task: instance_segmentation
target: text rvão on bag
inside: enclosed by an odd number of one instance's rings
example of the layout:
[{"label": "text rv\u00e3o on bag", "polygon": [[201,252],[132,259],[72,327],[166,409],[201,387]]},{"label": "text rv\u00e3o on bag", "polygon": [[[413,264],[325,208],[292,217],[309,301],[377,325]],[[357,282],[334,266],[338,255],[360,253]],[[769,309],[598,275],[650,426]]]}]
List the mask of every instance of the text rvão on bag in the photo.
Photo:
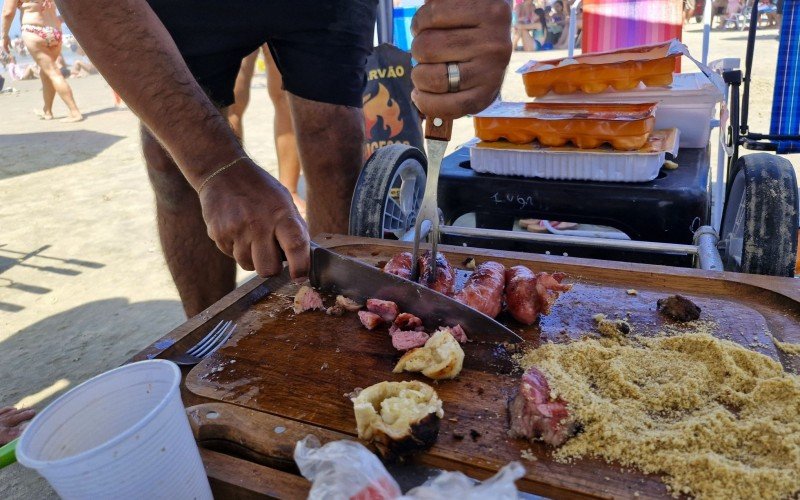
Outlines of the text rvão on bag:
[{"label": "text rv\u00e3o on bag", "polygon": [[405,73],[405,68],[400,65],[395,66],[390,66],[387,68],[380,68],[368,71],[368,81],[379,79],[388,78],[394,78],[403,77]]}]

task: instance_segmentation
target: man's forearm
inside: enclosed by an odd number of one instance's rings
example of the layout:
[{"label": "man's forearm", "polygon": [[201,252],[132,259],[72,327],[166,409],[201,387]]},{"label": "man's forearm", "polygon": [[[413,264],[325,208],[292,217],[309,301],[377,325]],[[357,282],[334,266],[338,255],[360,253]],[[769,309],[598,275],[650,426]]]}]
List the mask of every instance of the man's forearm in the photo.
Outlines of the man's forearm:
[{"label": "man's forearm", "polygon": [[111,86],[163,144],[176,161],[189,182],[197,189],[203,181],[214,169],[245,153],[228,124],[204,93],[191,74],[168,32],[145,0],[55,0],[64,19],[86,53]]}]

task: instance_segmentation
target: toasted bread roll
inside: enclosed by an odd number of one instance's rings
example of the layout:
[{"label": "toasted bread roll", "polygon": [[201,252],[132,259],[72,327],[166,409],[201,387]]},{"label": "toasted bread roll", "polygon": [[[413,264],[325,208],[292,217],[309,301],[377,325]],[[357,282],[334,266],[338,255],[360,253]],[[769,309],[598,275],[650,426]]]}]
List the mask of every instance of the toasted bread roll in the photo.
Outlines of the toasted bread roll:
[{"label": "toasted bread roll", "polygon": [[382,456],[391,459],[396,458],[431,447],[438,437],[439,423],[444,414],[441,401],[433,388],[424,383],[416,381],[382,382],[364,389],[353,400],[358,435],[360,439],[373,442]]},{"label": "toasted bread roll", "polygon": [[464,357],[463,349],[448,328],[443,328],[433,334],[423,347],[412,349],[402,356],[393,370],[395,374],[403,371],[420,372],[427,377],[433,379],[451,379],[456,377],[462,369]]}]

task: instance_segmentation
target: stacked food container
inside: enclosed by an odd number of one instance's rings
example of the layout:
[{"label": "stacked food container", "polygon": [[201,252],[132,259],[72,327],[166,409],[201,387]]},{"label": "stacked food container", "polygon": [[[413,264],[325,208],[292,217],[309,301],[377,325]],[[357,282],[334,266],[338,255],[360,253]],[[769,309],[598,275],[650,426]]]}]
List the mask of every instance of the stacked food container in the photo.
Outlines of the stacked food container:
[{"label": "stacked food container", "polygon": [[677,156],[678,147],[703,147],[707,145],[715,106],[722,98],[721,92],[701,73],[672,75],[676,58],[688,52],[679,41],[570,58],[528,63],[520,69],[527,94],[537,100],[527,103],[499,102],[474,117],[476,139],[469,143],[472,168],[479,172],[542,178],[626,182],[644,182],[656,178],[668,155]]}]

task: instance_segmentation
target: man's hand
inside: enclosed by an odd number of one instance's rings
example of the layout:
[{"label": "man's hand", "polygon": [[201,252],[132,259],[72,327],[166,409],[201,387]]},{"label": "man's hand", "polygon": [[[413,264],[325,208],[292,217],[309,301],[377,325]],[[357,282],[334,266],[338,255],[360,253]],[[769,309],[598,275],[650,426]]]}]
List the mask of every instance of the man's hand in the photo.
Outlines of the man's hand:
[{"label": "man's hand", "polygon": [[308,276],[310,255],[307,229],[303,220],[295,208],[290,193],[275,179],[264,171],[249,159],[243,159],[233,166],[214,177],[200,193],[202,212],[208,228],[208,233],[223,253],[233,257],[242,268],[255,271],[263,277],[278,274],[282,268],[281,247],[284,251],[293,279]]},{"label": "man's hand", "polygon": [[4,36],[0,35],[1,36],[2,36],[2,51],[7,54],[11,54],[11,42],[9,37],[8,36]]},{"label": "man's hand", "polygon": [[31,409],[16,409],[12,407],[4,407],[0,409],[0,446],[4,445],[20,436],[25,426],[26,422],[32,419],[35,415],[35,411]]},{"label": "man's hand", "polygon": [[[512,50],[509,32],[511,24],[511,8],[504,0],[428,0],[417,12],[412,22],[412,31],[415,35],[412,45],[412,56],[420,63],[411,71],[415,89],[412,93],[412,99],[423,114],[444,119],[453,119],[485,109],[494,99],[499,91]],[[461,78],[458,92],[448,93],[447,62],[458,63]]]}]

